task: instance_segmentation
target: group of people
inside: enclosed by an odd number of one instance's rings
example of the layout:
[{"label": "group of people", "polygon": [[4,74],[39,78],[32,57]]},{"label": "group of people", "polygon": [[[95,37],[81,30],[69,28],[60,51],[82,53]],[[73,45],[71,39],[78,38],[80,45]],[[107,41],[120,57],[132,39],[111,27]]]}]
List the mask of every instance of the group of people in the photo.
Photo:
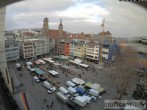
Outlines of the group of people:
[{"label": "group of people", "polygon": [[[49,106],[48,103],[46,107],[49,108],[47,109],[51,108],[51,110],[54,104],[53,100]],[[48,100],[44,99],[44,103],[48,102],[46,101]]]}]

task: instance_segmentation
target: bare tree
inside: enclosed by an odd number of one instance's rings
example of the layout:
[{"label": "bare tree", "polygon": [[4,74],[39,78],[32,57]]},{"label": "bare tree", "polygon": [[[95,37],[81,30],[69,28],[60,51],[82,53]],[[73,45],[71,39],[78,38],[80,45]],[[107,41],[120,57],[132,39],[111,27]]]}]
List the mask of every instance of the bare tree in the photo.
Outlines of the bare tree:
[{"label": "bare tree", "polygon": [[127,47],[122,51],[120,51],[120,55],[117,58],[117,59],[114,64],[114,68],[112,69],[111,70],[108,76],[109,76],[110,79],[113,83],[116,88],[117,92],[117,94],[115,98],[115,99],[120,100],[122,99],[123,95],[126,95],[129,88],[130,90],[132,86],[131,83],[132,79],[136,77],[136,75],[134,71],[135,68],[137,64],[139,59],[138,58],[138,53],[132,50],[128,47]]}]

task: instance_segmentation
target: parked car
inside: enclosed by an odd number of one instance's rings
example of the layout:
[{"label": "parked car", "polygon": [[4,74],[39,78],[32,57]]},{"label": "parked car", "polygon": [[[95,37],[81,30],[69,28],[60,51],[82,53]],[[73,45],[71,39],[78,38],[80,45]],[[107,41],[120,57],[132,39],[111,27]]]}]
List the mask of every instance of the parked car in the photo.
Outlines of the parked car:
[{"label": "parked car", "polygon": [[40,81],[38,77],[36,76],[33,77],[33,78],[35,82],[39,83]]},{"label": "parked car", "polygon": [[35,70],[35,68],[30,67],[32,66],[27,66],[27,69],[31,71],[32,72],[36,71]]},{"label": "parked car", "polygon": [[52,87],[48,89],[48,93],[50,94],[56,91],[56,87]]},{"label": "parked car", "polygon": [[23,70],[22,69],[21,65],[19,64],[21,63],[17,63],[16,65],[16,69],[19,71]]},{"label": "parked car", "polygon": [[50,89],[52,87],[50,83],[46,81],[45,80],[42,84],[46,89]]},{"label": "parked car", "polygon": [[91,97],[91,100],[96,101],[97,101],[97,97],[93,96],[89,96]]}]

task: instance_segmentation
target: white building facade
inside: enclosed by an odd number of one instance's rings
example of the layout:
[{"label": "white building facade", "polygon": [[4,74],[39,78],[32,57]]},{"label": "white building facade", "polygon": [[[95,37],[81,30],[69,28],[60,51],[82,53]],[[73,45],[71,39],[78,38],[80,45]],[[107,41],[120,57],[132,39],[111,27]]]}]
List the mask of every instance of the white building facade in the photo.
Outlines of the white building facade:
[{"label": "white building facade", "polygon": [[55,47],[55,40],[52,39],[45,36],[39,36],[41,37],[27,38],[26,38],[21,41],[20,42],[20,56],[23,58],[31,58],[36,57],[42,55],[49,54],[50,50]]},{"label": "white building facade", "polygon": [[98,63],[99,58],[98,60],[99,56],[99,48],[98,43],[94,42],[89,42],[88,44],[87,42],[86,51],[86,59],[90,61],[92,61],[96,63]]}]

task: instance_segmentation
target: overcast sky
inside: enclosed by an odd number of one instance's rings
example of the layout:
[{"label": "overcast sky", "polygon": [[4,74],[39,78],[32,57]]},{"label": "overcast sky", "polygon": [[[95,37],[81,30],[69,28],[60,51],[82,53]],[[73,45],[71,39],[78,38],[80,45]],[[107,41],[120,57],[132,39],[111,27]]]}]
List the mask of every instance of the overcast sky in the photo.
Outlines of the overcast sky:
[{"label": "overcast sky", "polygon": [[104,17],[105,19],[105,31],[109,30],[112,34],[112,36],[117,37],[124,37],[143,36],[147,35],[147,10],[137,5],[131,4],[133,3],[123,2],[119,2],[119,0],[27,0],[20,2],[10,5],[7,7],[6,16],[6,30],[9,30],[21,28],[42,28],[44,18],[47,17],[49,18],[49,28],[52,29],[58,29],[58,26],[61,18],[62,18],[64,29],[64,31],[71,32],[81,33],[81,32],[93,34],[97,34],[98,33],[102,30],[100,26],[103,20]]}]

